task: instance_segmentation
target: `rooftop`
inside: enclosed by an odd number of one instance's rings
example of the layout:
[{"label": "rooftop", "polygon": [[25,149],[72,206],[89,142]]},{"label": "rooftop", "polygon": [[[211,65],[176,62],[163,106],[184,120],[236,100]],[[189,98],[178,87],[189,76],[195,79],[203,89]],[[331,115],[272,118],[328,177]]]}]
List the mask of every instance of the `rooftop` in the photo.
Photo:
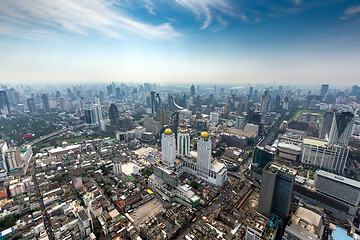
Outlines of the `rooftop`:
[{"label": "rooftop", "polygon": [[340,182],[344,184],[346,184],[360,189],[360,182],[344,177],[328,172],[322,170],[318,170],[316,173],[316,175],[317,175],[328,178],[335,181]]},{"label": "rooftop", "polygon": [[274,173],[278,171],[286,172],[286,173],[295,175],[296,174],[296,170],[288,168],[285,166],[272,162],[270,162],[265,168],[266,171]]},{"label": "rooftop", "polygon": [[309,145],[311,145],[319,147],[325,147],[327,146],[327,142],[322,140],[308,138],[304,138],[303,143]]}]

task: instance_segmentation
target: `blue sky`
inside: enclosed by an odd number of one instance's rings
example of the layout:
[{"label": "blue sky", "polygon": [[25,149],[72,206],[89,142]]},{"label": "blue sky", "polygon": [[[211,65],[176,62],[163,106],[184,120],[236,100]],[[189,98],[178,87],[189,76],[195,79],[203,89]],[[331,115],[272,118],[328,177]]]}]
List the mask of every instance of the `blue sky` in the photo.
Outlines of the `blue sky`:
[{"label": "blue sky", "polygon": [[322,1],[306,0],[160,0],[1,0],[0,8],[0,83],[48,83],[99,82],[112,81],[131,82],[241,84],[247,83],[314,84],[329,83],[335,85],[352,85],[358,83],[360,75],[360,2],[333,0]]}]

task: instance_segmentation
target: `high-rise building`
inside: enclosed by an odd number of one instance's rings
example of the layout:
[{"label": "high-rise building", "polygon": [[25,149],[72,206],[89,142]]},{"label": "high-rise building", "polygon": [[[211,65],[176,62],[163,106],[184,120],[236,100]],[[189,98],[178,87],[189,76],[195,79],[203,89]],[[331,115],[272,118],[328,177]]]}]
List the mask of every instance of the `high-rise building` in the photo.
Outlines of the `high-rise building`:
[{"label": "high-rise building", "polygon": [[323,116],[323,118],[319,134],[319,138],[321,139],[325,139],[329,137],[329,135],[334,116],[334,112],[332,111],[326,111]]},{"label": "high-rise building", "polygon": [[336,112],[334,116],[331,127],[329,135],[329,139],[328,141],[329,145],[338,144],[336,145],[348,146],[349,141],[352,133],[354,121],[354,114],[350,112]]},{"label": "high-rise building", "polygon": [[206,132],[202,132],[199,140],[197,146],[197,162],[201,170],[206,171],[207,171],[210,169],[211,163],[211,145],[212,147],[211,138],[210,139],[209,134]]},{"label": "high-rise building", "polygon": [[275,104],[275,112],[280,113],[282,112],[281,99],[280,95],[278,95],[280,94],[276,95]]},{"label": "high-rise building", "polygon": [[303,141],[301,162],[307,165],[319,167],[330,171],[334,171],[342,174],[345,168],[349,152],[348,148],[344,146],[334,145],[329,145],[328,142],[315,139],[305,138]]},{"label": "high-rise building", "polygon": [[110,103],[109,114],[109,119],[111,120],[111,124],[113,124],[113,126],[118,118],[119,120],[119,113],[117,108],[115,104],[113,102],[111,105]]},{"label": "high-rise building", "polygon": [[120,161],[119,163],[115,163],[113,167],[113,173],[118,176],[121,176],[122,174],[122,166]]},{"label": "high-rise building", "polygon": [[325,97],[328,91],[329,85],[330,84],[322,84],[321,86],[320,95],[323,97]]},{"label": "high-rise building", "polygon": [[8,168],[7,169],[6,158],[6,153],[8,149],[6,142],[4,142],[0,141],[0,181],[4,181],[7,176]]},{"label": "high-rise building", "polygon": [[93,114],[91,109],[86,109],[84,110],[85,122],[87,124],[92,124],[93,122]]},{"label": "high-rise building", "polygon": [[0,111],[3,110],[4,110],[6,115],[9,115],[10,113],[10,106],[7,94],[5,91],[0,91]]},{"label": "high-rise building", "polygon": [[27,105],[30,113],[34,114],[37,113],[36,105],[34,100],[33,98],[29,98],[28,100],[27,98]]},{"label": "high-rise building", "polygon": [[187,129],[180,129],[177,139],[177,151],[179,155],[184,156],[188,156],[190,153],[190,137],[186,130]]},{"label": "high-rise building", "polygon": [[43,108],[45,112],[50,112],[50,106],[49,99],[47,94],[43,94],[41,95],[43,106]]},{"label": "high-rise building", "polygon": [[281,216],[286,218],[288,215],[292,198],[293,187],[295,179],[295,170],[287,168],[287,167],[271,162],[264,168],[262,172],[260,192],[259,200],[258,211],[259,212],[269,218],[273,212]]},{"label": "high-rise building", "polygon": [[195,88],[193,84],[191,87],[190,94],[190,96],[195,97]]},{"label": "high-rise building", "polygon": [[10,171],[14,170],[20,167],[21,163],[22,162],[20,153],[19,148],[13,147],[15,148],[11,148],[6,151],[6,160],[9,172]]},{"label": "high-rise building", "polygon": [[253,159],[253,163],[259,164],[258,165],[259,167],[263,168],[270,162],[274,162],[275,152],[270,149],[272,147],[268,146],[264,147],[258,146],[255,149]]},{"label": "high-rise building", "polygon": [[263,96],[262,95],[261,104],[260,111],[263,116],[267,113],[270,112],[270,108],[271,98],[270,94],[267,89],[266,89]]},{"label": "high-rise building", "polygon": [[154,105],[156,105],[155,101],[156,103],[155,95],[156,97],[156,93],[155,91],[151,91],[151,112],[154,114],[156,110],[155,111],[156,106]]},{"label": "high-rise building", "polygon": [[93,118],[92,123],[100,124],[100,122],[103,118],[102,119],[102,114],[101,105],[95,104],[92,107],[92,115],[93,113],[92,120]]},{"label": "high-rise building", "polygon": [[314,187],[317,191],[341,201],[352,205],[357,207],[360,202],[360,182],[350,179],[331,173],[319,169],[316,173],[315,178]]},{"label": "high-rise building", "polygon": [[16,105],[21,104],[21,97],[19,92],[16,91],[13,93],[14,97],[14,101]]},{"label": "high-rise building", "polygon": [[174,166],[175,159],[176,155],[176,146],[175,135],[171,129],[169,128],[167,129],[166,129],[162,135],[161,145],[162,149],[162,161],[163,161],[168,165],[172,167]]},{"label": "high-rise building", "polygon": [[218,124],[219,120],[219,113],[217,112],[211,112],[210,115],[210,122],[216,126]]},{"label": "high-rise building", "polygon": [[240,116],[237,116],[235,119],[235,128],[238,129],[243,130],[245,126],[245,118]]},{"label": "high-rise building", "polygon": [[249,94],[251,98],[253,95],[253,87],[250,87],[249,90]]}]

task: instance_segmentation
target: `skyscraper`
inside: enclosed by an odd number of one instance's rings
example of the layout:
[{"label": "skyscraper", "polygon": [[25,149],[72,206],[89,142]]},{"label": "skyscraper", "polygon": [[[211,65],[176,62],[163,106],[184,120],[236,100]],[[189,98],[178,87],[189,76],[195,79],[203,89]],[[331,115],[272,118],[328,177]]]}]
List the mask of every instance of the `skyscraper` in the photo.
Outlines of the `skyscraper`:
[{"label": "skyscraper", "polygon": [[238,129],[243,130],[245,125],[245,118],[240,116],[237,116],[235,120],[235,128]]},{"label": "skyscraper", "polygon": [[101,119],[102,121],[102,116],[101,105],[95,104],[92,107],[92,123],[100,124]]},{"label": "skyscraper", "polygon": [[257,163],[259,166],[259,167],[263,168],[270,162],[274,162],[275,152],[272,151],[266,147],[257,146],[255,149],[253,159],[253,163]]},{"label": "skyscraper", "polygon": [[329,145],[335,144],[339,145],[348,146],[349,141],[352,133],[354,120],[354,114],[350,112],[338,112],[334,115],[331,127],[328,141]]},{"label": "skyscraper", "polygon": [[266,89],[263,96],[262,95],[261,103],[260,112],[261,112],[263,116],[267,113],[270,112],[270,107],[271,97],[267,89]]},{"label": "skyscraper", "polygon": [[271,162],[263,169],[261,183],[259,200],[258,211],[262,214],[269,218],[273,211],[274,212],[279,215],[286,218],[288,215],[290,207],[292,197],[293,187],[295,179],[295,170],[290,169],[278,164]]},{"label": "skyscraper", "polygon": [[191,89],[190,96],[195,97],[195,88],[193,84],[191,87]]},{"label": "skyscraper", "polygon": [[251,98],[253,95],[253,87],[250,87],[249,90],[249,94]]},{"label": "skyscraper", "polygon": [[10,106],[7,94],[5,91],[0,91],[0,110],[4,110],[7,116],[8,115],[10,114]]},{"label": "skyscraper", "polygon": [[319,138],[321,139],[325,139],[327,134],[328,135],[329,135],[331,128],[332,123],[334,116],[334,112],[332,111],[326,111],[323,116],[323,118],[319,134]]},{"label": "skyscraper", "polygon": [[176,146],[175,135],[171,129],[169,128],[167,128],[162,135],[161,145],[162,149],[162,161],[163,161],[170,166],[173,167],[174,165],[176,154]]},{"label": "skyscraper", "polygon": [[47,94],[43,94],[41,95],[43,106],[43,108],[45,112],[50,112],[50,108],[49,99]]},{"label": "skyscraper", "polygon": [[282,112],[281,99],[280,95],[278,95],[280,94],[276,95],[275,104],[275,112],[280,113]]},{"label": "skyscraper", "polygon": [[29,98],[28,100],[27,98],[27,103],[29,111],[29,112],[33,114],[37,113],[37,111],[34,99],[33,98]]},{"label": "skyscraper", "polygon": [[198,165],[200,168],[200,170],[204,171],[204,173],[210,169],[211,163],[211,148],[212,144],[211,143],[211,139],[209,138],[209,134],[206,132],[202,132],[199,140],[197,144],[197,161]]},{"label": "skyscraper", "polygon": [[320,95],[323,97],[325,97],[328,91],[329,85],[327,84],[322,84],[321,87]]},{"label": "skyscraper", "polygon": [[119,113],[117,108],[115,104],[113,103],[110,104],[109,113],[109,119],[111,120],[111,124],[114,125],[116,121],[119,117]]},{"label": "skyscraper", "polygon": [[190,137],[186,130],[187,129],[180,129],[180,131],[178,135],[177,142],[177,150],[179,155],[184,156],[188,156],[190,153]]}]

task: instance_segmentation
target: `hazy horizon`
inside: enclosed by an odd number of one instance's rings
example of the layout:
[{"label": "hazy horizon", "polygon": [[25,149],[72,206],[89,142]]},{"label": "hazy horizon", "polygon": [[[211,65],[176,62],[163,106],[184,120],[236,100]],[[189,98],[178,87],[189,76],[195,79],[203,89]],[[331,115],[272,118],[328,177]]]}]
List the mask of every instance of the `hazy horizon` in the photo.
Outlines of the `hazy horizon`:
[{"label": "hazy horizon", "polygon": [[0,84],[75,84],[115,82],[138,83],[148,82],[162,84],[187,84],[232,85],[253,84],[304,85],[313,86],[325,83],[335,86],[350,86],[359,83],[360,45],[360,4],[356,1],[331,0],[327,1],[287,0],[269,3],[258,0],[252,1],[218,0],[178,0],[170,1],[136,0],[132,1],[110,0],[79,1],[23,0],[5,0],[0,2]]}]

